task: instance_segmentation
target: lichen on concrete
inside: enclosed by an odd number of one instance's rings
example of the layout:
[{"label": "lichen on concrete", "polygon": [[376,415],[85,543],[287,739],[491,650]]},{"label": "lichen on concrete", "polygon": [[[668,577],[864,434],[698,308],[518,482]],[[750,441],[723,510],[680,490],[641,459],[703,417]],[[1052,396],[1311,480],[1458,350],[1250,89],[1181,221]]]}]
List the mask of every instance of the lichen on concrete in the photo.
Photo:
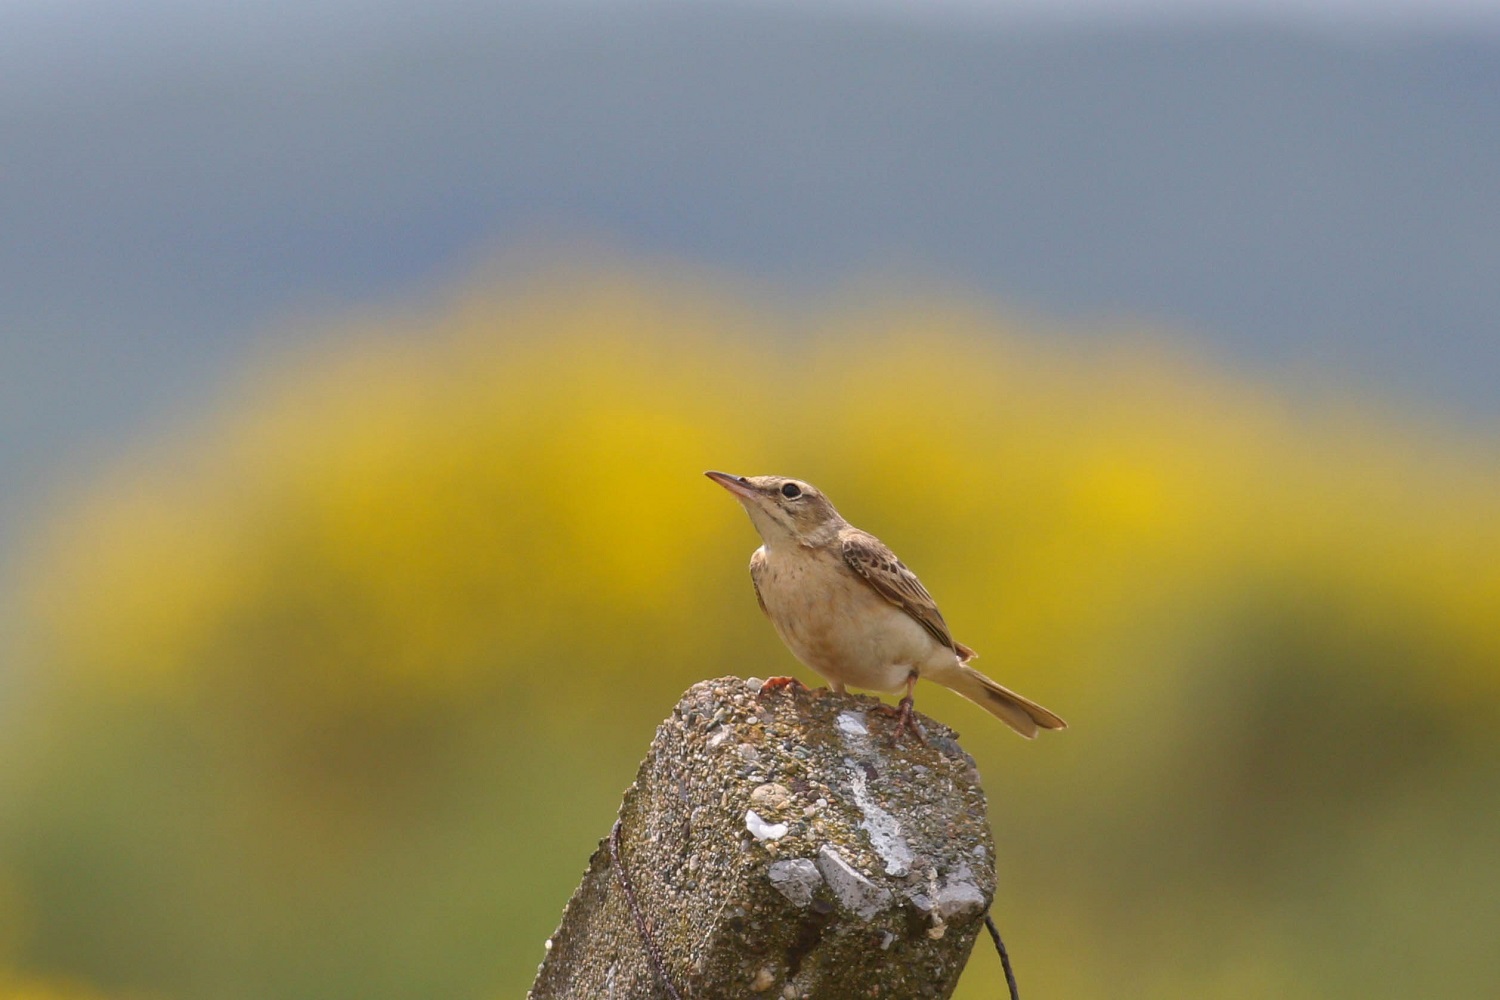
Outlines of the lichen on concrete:
[{"label": "lichen on concrete", "polygon": [[[789,688],[761,695],[758,684],[731,677],[695,684],[661,725],[621,809],[621,854],[669,976],[683,998],[761,995],[791,998],[949,997],[995,890],[993,851],[977,769],[946,727],[920,716],[927,738],[893,741],[894,725],[876,699]],[[596,853],[553,938],[531,993],[536,998],[665,998],[628,909],[605,841]]]}]

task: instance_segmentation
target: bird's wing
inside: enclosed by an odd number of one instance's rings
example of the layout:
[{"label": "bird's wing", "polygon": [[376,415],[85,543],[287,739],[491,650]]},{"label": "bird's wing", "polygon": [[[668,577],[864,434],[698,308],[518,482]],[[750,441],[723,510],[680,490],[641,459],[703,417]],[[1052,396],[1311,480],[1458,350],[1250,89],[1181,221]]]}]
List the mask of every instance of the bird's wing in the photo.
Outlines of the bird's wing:
[{"label": "bird's wing", "polygon": [[957,652],[958,647],[933,599],[916,577],[894,554],[886,545],[869,533],[850,527],[840,533],[841,550],[845,562],[879,594],[913,618],[941,643]]},{"label": "bird's wing", "polygon": [[749,566],[752,581],[756,594],[758,603],[762,612],[769,616],[760,587],[760,579],[765,571],[766,557],[764,548],[757,548],[752,555]]}]

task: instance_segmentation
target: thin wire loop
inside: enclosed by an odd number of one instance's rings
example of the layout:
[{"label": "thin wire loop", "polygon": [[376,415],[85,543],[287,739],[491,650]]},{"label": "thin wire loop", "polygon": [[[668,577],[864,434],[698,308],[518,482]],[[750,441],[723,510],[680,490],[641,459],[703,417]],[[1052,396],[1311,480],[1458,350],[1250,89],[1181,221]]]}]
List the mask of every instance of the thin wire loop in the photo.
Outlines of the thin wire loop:
[{"label": "thin wire loop", "polygon": [[1005,975],[1011,1000],[1019,1000],[1018,989],[1008,954],[992,916],[987,912],[984,919],[986,927],[997,949]]},{"label": "thin wire loop", "polygon": [[672,1000],[683,1000],[668,977],[661,954],[639,905],[636,894],[622,859],[619,845],[621,825],[617,818],[612,828],[609,840],[612,865],[648,955],[649,963],[662,987]]}]

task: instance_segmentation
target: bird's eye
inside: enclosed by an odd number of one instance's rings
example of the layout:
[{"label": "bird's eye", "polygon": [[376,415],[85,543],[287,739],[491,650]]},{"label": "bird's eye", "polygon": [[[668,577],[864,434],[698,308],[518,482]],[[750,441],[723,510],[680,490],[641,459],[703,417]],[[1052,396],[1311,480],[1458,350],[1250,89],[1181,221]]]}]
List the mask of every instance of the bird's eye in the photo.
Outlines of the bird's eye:
[{"label": "bird's eye", "polygon": [[783,496],[789,499],[796,499],[802,495],[801,489],[794,483],[788,482],[780,489]]}]

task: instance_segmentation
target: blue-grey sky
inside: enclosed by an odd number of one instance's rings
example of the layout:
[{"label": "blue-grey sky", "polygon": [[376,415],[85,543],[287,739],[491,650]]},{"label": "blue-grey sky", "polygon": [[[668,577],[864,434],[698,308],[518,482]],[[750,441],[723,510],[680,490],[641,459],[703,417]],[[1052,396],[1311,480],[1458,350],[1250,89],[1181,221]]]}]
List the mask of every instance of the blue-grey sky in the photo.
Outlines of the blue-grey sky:
[{"label": "blue-grey sky", "polygon": [[130,440],[192,412],[299,314],[398,299],[542,237],[583,237],[631,253],[680,258],[801,294],[898,266],[1026,312],[1088,323],[1153,324],[1256,377],[1312,380],[1492,427],[1500,410],[1500,37],[1496,4],[1316,2],[897,2],[651,3],[609,0],[519,5],[467,0],[210,4],[165,0],[12,0],[0,3],[0,553],[55,486]]}]

